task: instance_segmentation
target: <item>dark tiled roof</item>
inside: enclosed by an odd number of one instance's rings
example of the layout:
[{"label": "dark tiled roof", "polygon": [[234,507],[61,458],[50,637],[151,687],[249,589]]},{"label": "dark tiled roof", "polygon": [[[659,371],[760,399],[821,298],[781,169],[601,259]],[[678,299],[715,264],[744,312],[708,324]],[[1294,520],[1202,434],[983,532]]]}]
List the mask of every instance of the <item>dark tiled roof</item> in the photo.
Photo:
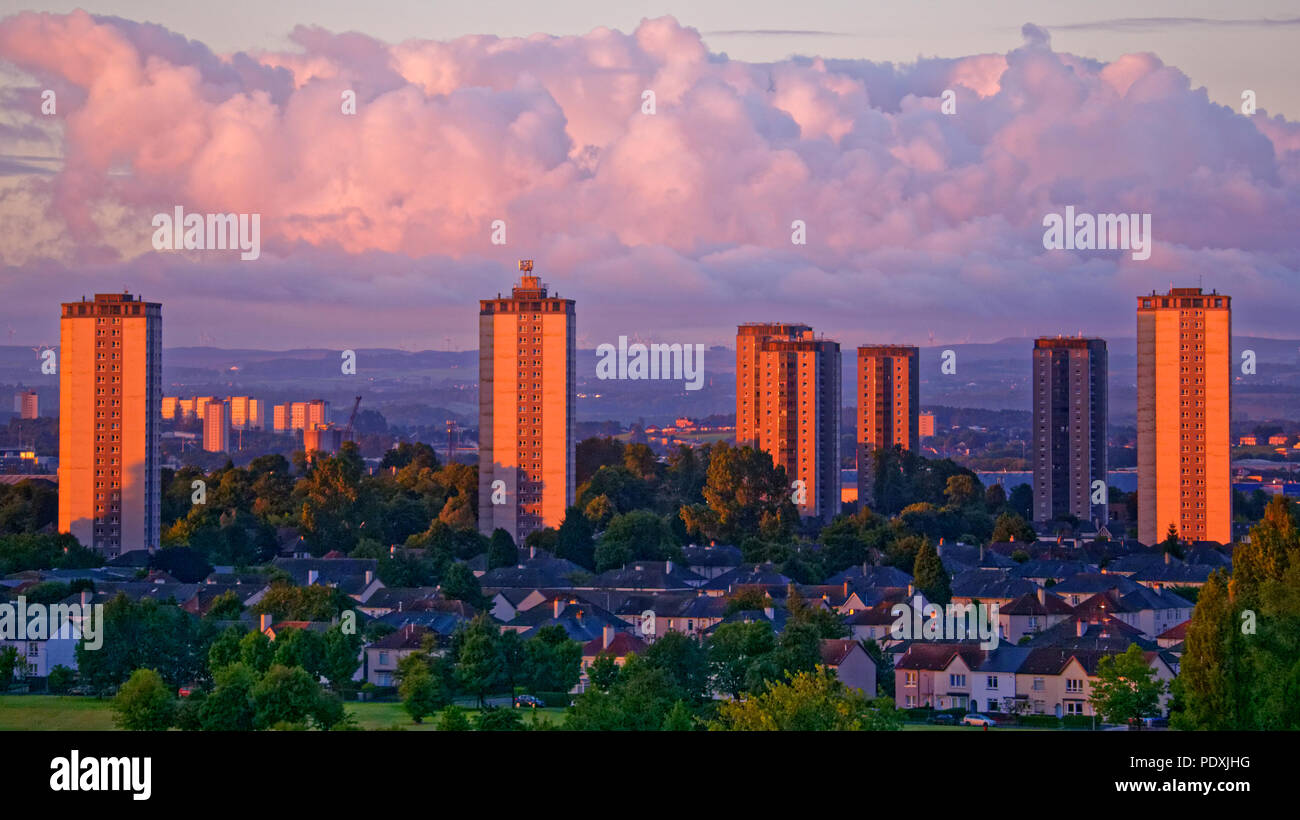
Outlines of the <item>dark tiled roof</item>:
[{"label": "dark tiled roof", "polygon": [[431,631],[423,625],[408,624],[401,627],[394,632],[370,644],[368,648],[399,650],[418,649],[422,647],[424,636]]},{"label": "dark tiled roof", "polygon": [[752,564],[740,566],[709,581],[703,588],[713,590],[731,590],[738,587],[778,587],[783,589],[791,582],[790,578],[780,573],[772,563],[757,565]]},{"label": "dark tiled roof", "polygon": [[741,552],[737,547],[728,545],[705,546],[697,545],[691,545],[683,548],[683,554],[685,562],[689,566],[712,567],[736,567],[743,563],[743,557]]},{"label": "dark tiled roof", "polygon": [[1044,591],[1042,602],[1037,592],[1024,594],[1002,606],[998,610],[999,614],[1023,616],[1034,615],[1068,615],[1073,613],[1074,609],[1059,596],[1049,591]]},{"label": "dark tiled roof", "polygon": [[969,668],[975,670],[985,659],[987,652],[974,643],[936,642],[925,642],[917,641],[912,643],[894,665],[894,669],[912,669],[934,671],[939,671],[948,667],[956,656],[960,656]]},{"label": "dark tiled roof", "polygon": [[616,657],[624,657],[629,654],[638,654],[643,653],[647,645],[642,639],[628,632],[620,631],[614,635],[608,647],[604,645],[603,630],[601,635],[585,643],[582,650],[584,658],[603,653]]},{"label": "dark tiled roof", "polygon": [[822,663],[829,667],[839,666],[855,649],[860,647],[857,641],[849,639],[823,639],[820,644],[820,651]]}]

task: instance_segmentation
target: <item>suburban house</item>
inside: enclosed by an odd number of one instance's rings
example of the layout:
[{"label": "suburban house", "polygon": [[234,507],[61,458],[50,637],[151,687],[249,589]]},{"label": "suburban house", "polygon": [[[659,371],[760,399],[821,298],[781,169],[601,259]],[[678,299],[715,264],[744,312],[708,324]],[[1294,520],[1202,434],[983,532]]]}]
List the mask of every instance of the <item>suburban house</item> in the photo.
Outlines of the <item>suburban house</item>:
[{"label": "suburban house", "polygon": [[419,625],[410,625],[396,631],[366,646],[364,652],[364,680],[377,686],[386,687],[397,685],[396,674],[399,662],[410,654],[421,651],[428,630]]},{"label": "suburban house", "polygon": [[1046,630],[1069,617],[1073,614],[1073,608],[1060,597],[1040,586],[1034,593],[1027,593],[1000,607],[998,613],[1001,640],[1016,644],[1026,635],[1034,635]]},{"label": "suburban house", "polygon": [[855,639],[829,639],[821,641],[820,650],[822,664],[834,673],[846,687],[858,690],[868,697],[875,698],[877,690],[877,667],[875,662]]},{"label": "suburban house", "polygon": [[973,677],[972,672],[985,660],[986,652],[973,643],[966,644],[913,642],[895,662],[895,697],[897,705],[903,708],[931,707],[936,709],[967,708],[970,703]]}]

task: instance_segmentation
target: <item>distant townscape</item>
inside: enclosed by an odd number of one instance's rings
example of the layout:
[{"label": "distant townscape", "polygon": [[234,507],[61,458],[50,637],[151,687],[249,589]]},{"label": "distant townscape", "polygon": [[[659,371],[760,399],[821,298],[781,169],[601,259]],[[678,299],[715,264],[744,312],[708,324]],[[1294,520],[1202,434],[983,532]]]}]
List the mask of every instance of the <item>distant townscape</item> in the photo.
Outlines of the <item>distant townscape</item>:
[{"label": "distant townscape", "polygon": [[[0,688],[35,710],[46,696],[102,704],[104,727],[226,730],[285,728],[591,729],[900,729],[918,726],[1295,728],[1274,700],[1288,683],[1287,632],[1300,616],[1286,594],[1300,571],[1294,426],[1234,433],[1231,296],[1182,286],[1136,296],[1135,424],[1114,433],[1107,340],[1079,335],[1035,338],[1027,348],[1030,406],[996,437],[949,405],[924,405],[923,383],[962,366],[946,350],[927,377],[918,346],[861,343],[846,381],[840,344],[802,323],[745,323],[736,328],[733,413],[628,424],[577,420],[580,384],[592,385],[575,348],[581,301],[554,295],[525,259],[512,291],[480,301],[476,413],[399,429],[379,413],[364,355],[342,350],[337,367],[356,396],[341,410],[303,384],[295,396],[165,395],[161,338],[164,305],[121,292],[61,304],[57,419],[41,416],[40,389],[18,390],[0,489]],[[718,350],[621,340],[605,380],[650,378],[647,388],[687,397],[685,355],[707,371]]]}]

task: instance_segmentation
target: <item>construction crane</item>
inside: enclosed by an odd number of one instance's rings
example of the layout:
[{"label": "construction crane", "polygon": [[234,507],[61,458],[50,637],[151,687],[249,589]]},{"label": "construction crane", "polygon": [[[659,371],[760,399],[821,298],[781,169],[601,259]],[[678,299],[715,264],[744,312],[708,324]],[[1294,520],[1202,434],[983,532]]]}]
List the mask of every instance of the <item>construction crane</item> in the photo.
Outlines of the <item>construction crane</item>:
[{"label": "construction crane", "polygon": [[356,395],[353,408],[347,424],[345,428],[343,437],[345,441],[354,441],[354,425],[359,405],[362,399],[362,395]]}]

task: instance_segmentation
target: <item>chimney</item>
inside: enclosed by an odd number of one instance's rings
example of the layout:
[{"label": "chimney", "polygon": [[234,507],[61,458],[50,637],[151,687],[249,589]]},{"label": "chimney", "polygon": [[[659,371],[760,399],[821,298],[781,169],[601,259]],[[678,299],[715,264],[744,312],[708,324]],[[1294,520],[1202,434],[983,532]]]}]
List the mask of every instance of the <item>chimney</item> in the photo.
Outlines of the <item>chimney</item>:
[{"label": "chimney", "polygon": [[672,574],[674,569],[674,565],[672,560],[667,560],[665,566],[665,574],[670,575]]},{"label": "chimney", "polygon": [[266,632],[272,625],[272,617],[271,613],[264,613],[266,612],[260,614],[259,623],[259,628],[261,632]]},{"label": "chimney", "polygon": [[529,559],[531,560],[536,558],[536,549],[535,545],[529,547]]},{"label": "chimney", "polygon": [[615,634],[615,630],[613,626],[607,624],[602,627],[602,649],[608,649],[614,639]]},{"label": "chimney", "polygon": [[310,586],[315,585],[319,577],[318,570],[312,569],[307,572],[307,580],[306,585]]},{"label": "chimney", "polygon": [[1164,563],[1167,565],[1171,564],[1171,552],[1165,552],[1164,557]]},{"label": "chimney", "polygon": [[907,595],[909,599],[913,597],[915,593],[915,587],[913,583],[909,583],[907,587]]},{"label": "chimney", "polygon": [[847,600],[849,593],[849,584],[847,579],[843,581],[843,597]]},{"label": "chimney", "polygon": [[1076,635],[1081,638],[1085,636],[1087,629],[1087,625],[1085,621],[1080,618],[1076,620]]},{"label": "chimney", "polygon": [[365,583],[367,587],[373,582],[374,574],[374,570],[366,570],[365,575]]},{"label": "chimney", "polygon": [[1036,589],[1037,598],[1040,604],[1045,605],[1046,595],[1044,587],[1040,586]]},{"label": "chimney", "polygon": [[868,573],[868,562],[864,560],[862,567],[862,571],[864,578]]},{"label": "chimney", "polygon": [[563,603],[560,597],[557,596],[553,602],[553,616],[556,620],[559,618],[563,609]]},{"label": "chimney", "polygon": [[89,591],[83,588],[80,592],[80,605],[85,608],[88,604]]},{"label": "chimney", "polygon": [[985,561],[985,547],[982,543],[979,548],[979,560],[981,564]]}]

